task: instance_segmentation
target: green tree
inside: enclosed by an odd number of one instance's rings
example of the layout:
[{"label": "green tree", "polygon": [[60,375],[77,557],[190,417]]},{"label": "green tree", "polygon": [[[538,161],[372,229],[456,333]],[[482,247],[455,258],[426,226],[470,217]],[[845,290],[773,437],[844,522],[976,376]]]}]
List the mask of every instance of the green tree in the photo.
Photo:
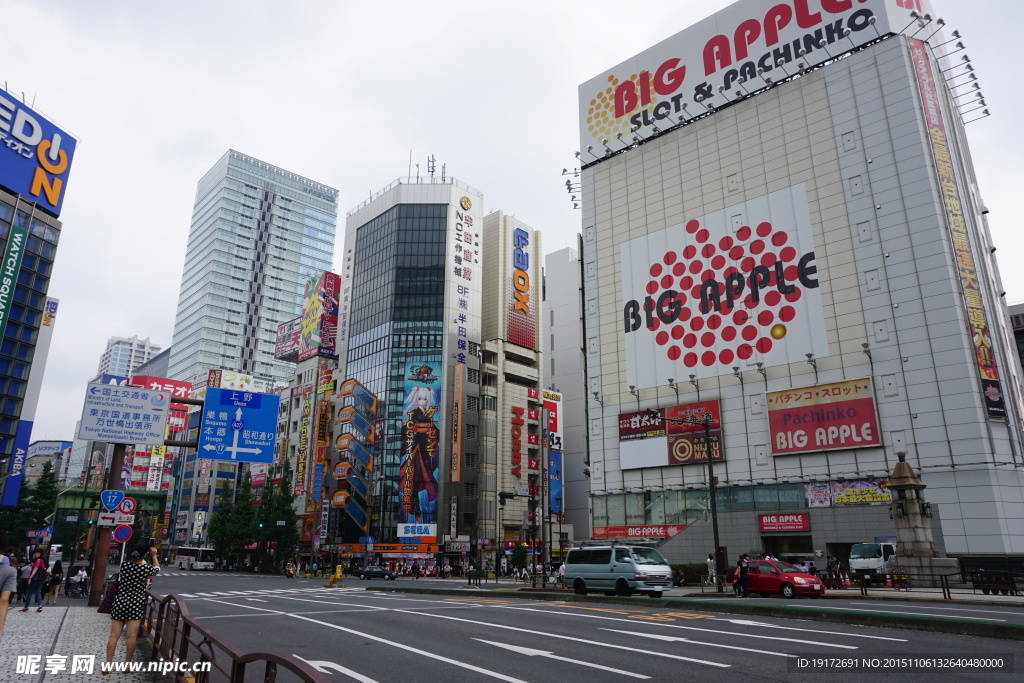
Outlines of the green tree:
[{"label": "green tree", "polygon": [[23,515],[24,524],[32,530],[41,529],[48,525],[47,519],[52,520],[55,506],[57,501],[58,490],[51,462],[47,461],[42,468],[41,474],[34,486],[30,487],[19,503],[19,510]]},{"label": "green tree", "polygon": [[235,508],[232,504],[232,490],[230,486],[225,486],[221,494],[216,500],[216,508],[210,516],[207,532],[207,540],[215,550],[217,555],[222,558],[227,558],[233,549],[234,542],[233,538],[235,522]]},{"label": "green tree", "polygon": [[515,546],[511,555],[511,562],[513,567],[520,568],[527,564],[527,559],[526,544],[523,542],[518,542]]},{"label": "green tree", "polygon": [[[285,469],[279,484],[264,486],[261,504],[257,509],[255,520],[261,560],[265,566],[271,561],[276,568],[290,556],[300,536],[294,508],[295,500],[290,469]],[[278,526],[277,521],[283,521],[284,525]]]}]

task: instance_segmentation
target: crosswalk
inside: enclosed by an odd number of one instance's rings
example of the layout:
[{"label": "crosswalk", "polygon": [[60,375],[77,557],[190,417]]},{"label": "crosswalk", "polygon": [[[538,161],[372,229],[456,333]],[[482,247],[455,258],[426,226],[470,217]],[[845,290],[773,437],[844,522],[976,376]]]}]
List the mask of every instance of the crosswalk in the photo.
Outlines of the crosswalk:
[{"label": "crosswalk", "polygon": [[347,587],[329,588],[316,587],[312,588],[298,588],[292,589],[286,588],[255,590],[215,591],[209,591],[186,593],[175,593],[179,597],[190,599],[197,599],[253,597],[276,595],[319,594],[333,595],[345,592],[366,592],[366,588],[358,587]]}]

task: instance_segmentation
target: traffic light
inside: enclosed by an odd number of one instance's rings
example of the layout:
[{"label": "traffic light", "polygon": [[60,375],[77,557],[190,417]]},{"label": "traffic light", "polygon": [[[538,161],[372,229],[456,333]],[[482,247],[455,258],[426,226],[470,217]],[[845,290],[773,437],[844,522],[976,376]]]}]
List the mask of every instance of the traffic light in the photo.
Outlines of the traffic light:
[{"label": "traffic light", "polygon": [[259,528],[263,528],[264,527],[264,523],[260,522],[258,525]]},{"label": "traffic light", "polygon": [[95,522],[95,520],[90,519],[86,522],[88,527],[94,524]]}]

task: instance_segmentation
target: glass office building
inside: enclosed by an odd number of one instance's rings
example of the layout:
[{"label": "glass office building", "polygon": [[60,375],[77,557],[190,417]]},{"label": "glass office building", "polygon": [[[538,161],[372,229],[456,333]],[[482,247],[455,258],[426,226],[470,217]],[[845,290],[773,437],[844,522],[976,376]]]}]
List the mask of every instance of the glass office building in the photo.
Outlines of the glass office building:
[{"label": "glass office building", "polygon": [[[47,293],[61,231],[61,222],[18,196],[0,189],[0,253],[6,253],[13,226],[27,231],[20,267],[16,272],[16,283],[9,293],[6,286],[1,294],[6,300],[4,304],[7,314],[0,350],[0,462],[5,463],[11,455],[19,421],[22,417],[30,376],[36,356],[37,340],[47,314]],[[0,471],[7,472],[6,464],[0,464]]]},{"label": "glass office building", "polygon": [[311,277],[331,269],[335,238],[338,190],[230,149],[198,183],[180,291],[169,364],[169,376],[203,386],[209,370],[222,368],[287,382],[294,364],[273,359],[277,327],[301,314],[304,284]]},{"label": "glass office building", "polygon": [[[377,396],[383,433],[378,436],[375,499],[381,502],[370,534],[385,541],[400,538],[399,525],[414,522],[454,536],[476,525],[476,462],[463,466],[461,458],[452,464],[453,451],[476,452],[476,429],[479,386],[480,296],[479,242],[481,194],[454,179],[419,182],[403,177],[347,214],[342,288],[349,308],[347,332],[339,328],[338,344],[342,377],[356,379]],[[433,419],[429,448],[435,460],[413,479],[411,449],[416,438],[411,436],[412,396],[428,397],[431,402],[425,413]],[[472,431],[452,434],[458,403],[463,425],[473,424]]]}]

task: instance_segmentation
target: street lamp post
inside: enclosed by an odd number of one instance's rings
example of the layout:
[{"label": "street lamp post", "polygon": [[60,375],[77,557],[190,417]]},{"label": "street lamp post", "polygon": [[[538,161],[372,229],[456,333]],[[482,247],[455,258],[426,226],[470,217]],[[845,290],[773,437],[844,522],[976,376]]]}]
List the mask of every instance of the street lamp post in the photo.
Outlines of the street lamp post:
[{"label": "street lamp post", "polygon": [[[720,539],[717,515],[716,486],[713,455],[711,447],[711,440],[710,427],[712,419],[710,412],[704,412],[702,418],[684,416],[672,418],[666,417],[661,417],[657,411],[651,410],[652,416],[664,421],[676,424],[690,424],[704,427],[705,436],[704,449],[707,462],[710,506],[716,566],[716,573],[723,576],[726,571],[720,551]],[[717,587],[719,592],[724,592],[724,588],[722,584]]]}]

